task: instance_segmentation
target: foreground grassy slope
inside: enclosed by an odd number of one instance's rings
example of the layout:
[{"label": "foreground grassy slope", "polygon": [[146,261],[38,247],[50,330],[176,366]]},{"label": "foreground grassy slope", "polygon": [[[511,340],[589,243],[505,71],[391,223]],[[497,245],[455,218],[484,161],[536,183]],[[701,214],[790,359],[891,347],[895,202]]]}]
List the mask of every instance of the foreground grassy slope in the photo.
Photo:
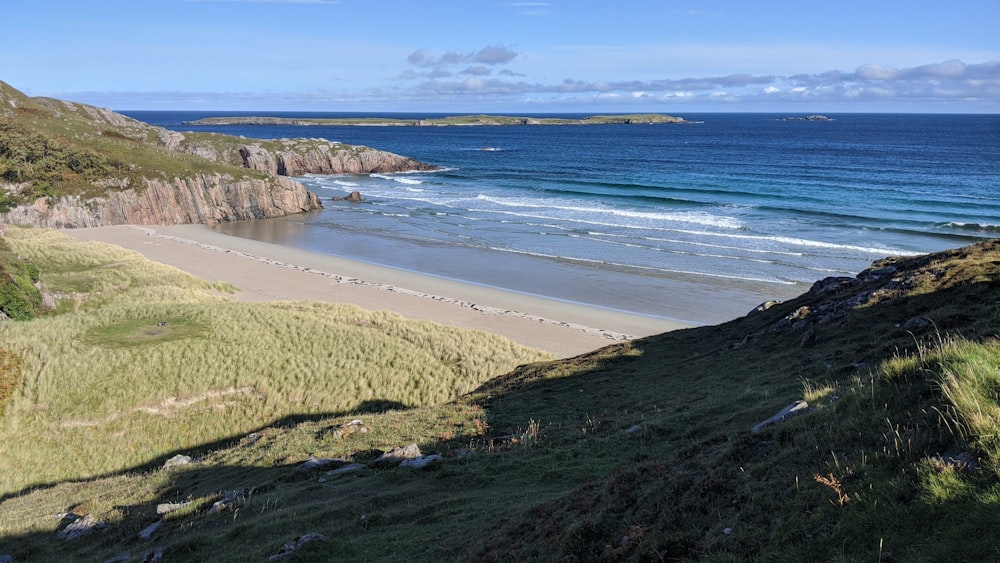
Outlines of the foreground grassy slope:
[{"label": "foreground grassy slope", "polygon": [[153,461],[172,452],[251,431],[286,416],[354,411],[375,404],[418,406],[437,404],[469,391],[488,379],[523,363],[551,357],[486,333],[451,329],[427,322],[409,322],[390,312],[368,312],[352,306],[289,302],[255,305],[227,302],[225,290],[192,278],[179,270],[146,261],[140,255],[107,245],[79,243],[52,231],[7,227],[9,244],[40,269],[47,288],[63,296],[60,313],[26,322],[0,324],[0,343],[23,359],[23,384],[5,403],[0,428],[0,456],[7,469],[0,472],[0,491],[6,493],[35,485],[106,474]]},{"label": "foreground grassy slope", "polygon": [[[529,364],[493,379],[455,401],[363,416],[368,433],[344,435],[334,431],[357,413],[287,418],[249,434],[235,428],[225,439],[203,445],[198,462],[165,470],[136,465],[132,471],[83,481],[65,480],[3,499],[0,509],[0,546],[16,560],[141,558],[158,553],[166,560],[264,560],[297,536],[319,537],[292,554],[289,560],[428,560],[991,561],[1000,558],[997,518],[1000,486],[1000,241],[929,256],[889,260],[854,279],[827,280],[802,297],[718,326],[686,330],[615,345],[573,359]],[[385,450],[412,442],[445,458],[424,470],[370,467],[342,476],[295,471],[311,455],[368,464]],[[107,528],[72,541],[56,540],[55,532],[66,525],[50,515],[67,511],[102,519]],[[751,428],[793,401],[805,399],[815,411],[753,432]],[[191,502],[177,513],[157,515],[158,503]],[[239,499],[220,510],[210,508],[235,490]],[[28,413],[3,418],[6,426],[20,426]],[[160,520],[150,539],[139,539],[140,530]],[[26,381],[24,396],[37,394]]]}]

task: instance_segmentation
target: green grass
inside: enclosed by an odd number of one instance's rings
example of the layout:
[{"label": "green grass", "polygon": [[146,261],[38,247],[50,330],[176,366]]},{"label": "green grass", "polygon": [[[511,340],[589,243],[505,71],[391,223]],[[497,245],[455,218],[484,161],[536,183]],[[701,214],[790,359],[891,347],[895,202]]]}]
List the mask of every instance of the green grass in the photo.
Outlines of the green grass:
[{"label": "green grass", "polygon": [[92,329],[84,335],[83,340],[86,344],[107,348],[128,348],[145,346],[196,338],[206,335],[206,327],[201,323],[191,318],[174,314],[169,314],[155,319],[147,318],[131,319]]},{"label": "green grass", "polygon": [[38,281],[39,272],[35,265],[23,260],[13,252],[5,240],[0,239],[0,313],[6,317],[15,320],[27,320],[39,314],[42,308],[42,295],[35,285]]},{"label": "green grass", "polygon": [[9,228],[9,243],[41,268],[46,285],[72,295],[74,312],[0,325],[0,339],[24,358],[24,389],[6,401],[5,418],[18,424],[0,426],[0,454],[17,470],[2,472],[0,490],[7,492],[35,484],[99,475],[147,463],[170,452],[226,438],[236,432],[247,432],[288,416],[356,411],[376,402],[410,407],[442,403],[517,365],[550,357],[485,333],[446,328],[432,323],[407,321],[391,312],[368,312],[354,306],[296,302],[254,305],[227,302],[225,293],[178,270],[146,261],[140,255],[102,244],[82,244],[47,230]]},{"label": "green grass", "polygon": [[[45,98],[30,98],[0,81],[0,181],[18,187],[0,194],[0,212],[44,198],[57,199],[68,195],[89,198],[100,196],[111,190],[144,189],[144,179],[170,180],[202,174],[234,177],[267,178],[263,173],[243,168],[240,162],[228,163],[197,155],[220,154],[212,144],[200,147],[197,140],[187,140],[182,150],[176,150],[166,142],[169,132],[94,107]],[[219,135],[213,141],[214,145],[225,144],[230,152],[242,142],[239,138]]]},{"label": "green grass", "polygon": [[[119,457],[138,429],[116,425],[118,418],[162,420],[161,438],[182,433],[188,415],[211,427],[215,411],[228,410],[227,433],[191,448],[167,444],[162,455],[193,452],[196,463],[164,470],[138,462],[92,478],[59,478],[0,500],[0,551],[20,560],[105,560],[129,552],[134,561],[162,547],[165,560],[262,560],[296,536],[318,531],[326,538],[303,547],[290,560],[419,560],[994,561],[1000,558],[995,516],[1000,505],[1000,241],[931,256],[891,260],[899,274],[826,293],[814,292],[743,319],[616,344],[569,360],[533,362],[478,384],[439,367],[428,377],[451,380],[453,398],[430,396],[404,382],[385,384],[401,394],[374,404],[412,407],[359,413],[360,389],[349,389],[317,406],[301,395],[290,414],[256,426],[241,426],[244,417],[269,410],[254,392],[282,398],[281,389],[326,394],[334,375],[290,385],[276,368],[246,391],[240,382],[255,359],[235,356],[213,384],[210,373],[158,364],[155,351],[179,347],[193,360],[215,340],[241,349],[269,344],[251,339],[266,325],[269,338],[297,351],[286,361],[303,363],[334,349],[328,362],[352,362],[349,348],[308,327],[315,304],[271,304],[244,310],[205,288],[205,303],[144,306],[126,315],[120,300],[75,316],[59,330],[80,335],[76,351],[43,354],[55,370],[69,353],[81,367],[90,355],[120,362],[113,378],[135,376],[149,402],[103,395],[135,393],[121,378],[115,386],[83,375],[46,382],[31,367],[22,390],[3,417],[3,445],[19,430],[36,441],[59,437],[44,430],[85,412],[100,413],[104,427],[89,433],[85,426],[58,450],[80,468],[99,455]],[[412,442],[446,460],[426,471],[369,468],[343,477],[296,473],[295,467],[311,455],[368,463],[385,450]],[[412,343],[401,356],[422,355],[407,371],[429,361],[454,369],[473,360],[445,355],[436,329],[356,311],[361,325]],[[60,524],[51,513],[91,514],[107,522],[108,529],[68,543],[53,539]],[[170,308],[176,323],[201,333],[165,342],[143,341],[142,333]],[[818,410],[753,434],[750,427],[803,397]],[[138,532],[157,519],[157,503],[191,501],[188,509],[166,518],[151,540],[138,540]],[[782,321],[797,311],[816,329],[815,343],[802,347],[802,331]],[[823,323],[805,313],[849,302],[861,304]],[[241,503],[219,513],[209,510],[214,502],[233,489],[246,489]],[[337,426],[360,416],[370,432],[337,437]],[[391,361],[409,361],[380,347],[368,366],[377,371]],[[34,462],[6,449],[0,458],[13,469]],[[119,413],[130,403],[179,414]],[[125,346],[88,345],[92,339],[139,339]],[[925,328],[903,328],[915,316],[931,320]],[[21,350],[8,326],[1,339]],[[31,329],[55,318],[15,324]]]}]

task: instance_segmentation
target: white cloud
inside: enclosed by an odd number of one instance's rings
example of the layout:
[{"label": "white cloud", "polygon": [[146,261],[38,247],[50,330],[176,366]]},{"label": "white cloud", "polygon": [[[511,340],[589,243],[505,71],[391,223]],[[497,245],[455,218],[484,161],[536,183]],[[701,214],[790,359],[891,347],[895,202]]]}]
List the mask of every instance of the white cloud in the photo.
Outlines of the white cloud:
[{"label": "white cloud", "polygon": [[414,87],[410,92],[417,97],[430,99],[435,95],[457,100],[467,93],[495,95],[498,101],[520,101],[542,97],[551,100],[578,100],[579,96],[590,95],[595,99],[628,99],[637,104],[655,94],[662,100],[681,100],[702,101],[738,99],[747,103],[804,102],[829,104],[866,102],[883,103],[889,99],[927,103],[955,101],[975,102],[986,107],[997,107],[1000,90],[1000,62],[969,64],[956,60],[907,68],[899,68],[877,64],[863,64],[853,72],[833,70],[813,74],[789,76],[738,74],[671,79],[615,81],[566,79],[553,83],[505,80],[505,76],[472,84],[439,80],[428,80]]},{"label": "white cloud", "polygon": [[[1000,61],[970,64],[958,60],[901,68],[872,64],[861,65],[853,72],[835,70],[789,76],[740,74],[645,80],[585,80],[566,78],[556,82],[531,80],[506,68],[499,71],[484,62],[473,62],[482,51],[438,55],[416,50],[409,59],[413,67],[396,77],[408,82],[391,86],[350,90],[272,93],[145,92],[48,92],[44,94],[113,108],[134,109],[216,108],[227,109],[321,109],[333,106],[371,110],[463,108],[473,111],[488,111],[494,108],[523,108],[553,111],[595,111],[649,111],[658,109],[657,104],[709,111],[720,104],[745,110],[766,109],[779,112],[788,107],[807,107],[812,111],[939,111],[1000,112]],[[449,70],[452,61],[464,61],[464,69]],[[505,60],[485,56],[485,60]]]},{"label": "white cloud", "polygon": [[485,47],[477,51],[464,53],[449,51],[437,56],[432,55],[427,49],[419,49],[410,54],[406,61],[413,65],[421,67],[447,66],[461,64],[476,63],[493,66],[507,64],[517,57],[519,53],[507,47],[499,45]]},{"label": "white cloud", "polygon": [[964,62],[957,60],[952,60],[944,62],[916,67],[910,71],[913,75],[920,76],[930,76],[944,78],[958,78],[965,74],[968,67]]},{"label": "white cloud", "polygon": [[854,73],[859,78],[869,80],[892,80],[899,76],[899,70],[885,65],[869,64],[859,66]]},{"label": "white cloud", "polygon": [[460,74],[468,75],[481,76],[486,76],[490,75],[492,71],[489,67],[482,65],[474,65],[476,66],[471,66],[460,72]]}]

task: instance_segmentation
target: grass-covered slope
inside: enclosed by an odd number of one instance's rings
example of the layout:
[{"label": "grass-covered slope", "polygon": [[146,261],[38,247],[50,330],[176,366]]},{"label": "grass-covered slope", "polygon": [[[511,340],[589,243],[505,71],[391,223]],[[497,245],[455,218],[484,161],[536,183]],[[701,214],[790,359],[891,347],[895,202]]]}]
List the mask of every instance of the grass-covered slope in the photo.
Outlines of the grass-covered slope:
[{"label": "grass-covered slope", "polygon": [[169,180],[178,177],[220,173],[240,177],[264,177],[260,173],[217,162],[178,150],[181,135],[153,127],[104,109],[54,99],[29,97],[0,81],[0,184],[8,184],[8,189],[0,193],[0,210],[31,203],[40,196],[55,199],[65,196],[97,197],[109,191],[142,187],[142,178]]},{"label": "grass-covered slope", "polygon": [[[562,556],[606,555],[610,558],[793,561],[949,560],[998,560],[1000,541],[995,532],[1000,495],[1000,242],[994,242],[928,257],[886,261],[856,279],[822,282],[804,297],[726,324],[674,333],[609,348],[572,362],[522,369],[488,384],[475,395],[492,414],[491,424],[508,428],[535,419],[549,451],[561,450],[590,477],[513,518],[476,553],[487,557],[538,558],[554,549]],[[794,401],[804,399],[817,411],[753,432],[752,428]]]},{"label": "grass-covered slope", "polygon": [[61,297],[57,312],[31,321],[0,323],[0,344],[22,358],[19,390],[5,398],[0,432],[0,495],[36,485],[101,475],[148,463],[167,455],[257,429],[283,417],[349,412],[380,404],[414,407],[443,403],[522,363],[551,357],[484,332],[455,330],[427,322],[410,322],[390,312],[368,312],[353,306],[295,302],[244,304],[228,302],[226,288],[206,284],[174,268],[146,261],[138,254],[108,245],[80,243],[52,231],[8,227],[7,242],[39,269],[47,290]]},{"label": "grass-covered slope", "polygon": [[[17,561],[67,559],[260,560],[301,545],[288,560],[421,560],[996,561],[1000,556],[997,520],[1000,491],[1000,241],[922,257],[886,260],[855,278],[826,280],[801,297],[719,326],[685,330],[611,346],[574,359],[526,364],[450,402],[395,400],[418,408],[359,414],[359,403],[311,410],[305,397],[290,416],[270,425],[236,428],[199,448],[165,449],[195,455],[194,463],[164,470],[135,462],[127,472],[81,480],[50,478],[48,485],[5,497],[0,504],[0,551]],[[238,381],[217,381],[195,398],[164,387],[155,374],[169,367],[133,355],[134,345],[154,356],[170,344],[132,341],[159,337],[154,330],[129,332],[128,321],[103,322],[104,308],[126,306],[113,299],[84,317],[73,340],[77,361],[114,341],[118,364],[103,377],[128,377],[130,364],[141,361],[153,401],[141,404],[210,418],[228,402],[254,402],[236,393],[190,402],[208,389],[240,388]],[[28,379],[2,420],[4,433],[30,428],[32,437],[49,421],[95,421],[83,412],[103,412],[97,422],[114,425],[114,411],[100,411],[103,402],[72,381]],[[411,443],[443,457],[424,469],[373,465],[381,452]],[[68,457],[79,463],[118,452],[95,429]],[[58,539],[68,524],[52,514],[90,515],[104,525],[75,540]],[[310,456],[359,463],[363,468],[346,474],[296,470]],[[192,318],[191,346],[212,332],[212,322],[180,309],[167,326]],[[809,403],[808,413],[752,431],[759,423],[798,399]],[[309,349],[315,331],[275,332],[275,338]],[[55,397],[60,389],[74,393],[77,411],[70,416]],[[204,379],[197,368],[172,375],[194,386]],[[340,425],[361,417],[369,432],[349,434]],[[116,443],[131,440],[137,427],[111,429]],[[184,426],[184,417],[160,415],[163,427]],[[236,324],[226,332],[226,342],[245,338]],[[4,454],[2,463],[41,463]],[[156,508],[173,503],[183,507],[164,516]],[[106,395],[129,386],[103,383]],[[16,329],[7,327],[0,339],[9,342]],[[34,409],[16,409],[20,401],[34,401]]]}]

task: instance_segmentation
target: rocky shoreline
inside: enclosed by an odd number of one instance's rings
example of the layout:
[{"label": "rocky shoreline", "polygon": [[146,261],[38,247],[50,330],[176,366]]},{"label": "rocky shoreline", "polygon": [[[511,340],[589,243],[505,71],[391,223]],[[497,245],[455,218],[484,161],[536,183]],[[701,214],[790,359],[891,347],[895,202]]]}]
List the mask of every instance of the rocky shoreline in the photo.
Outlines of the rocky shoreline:
[{"label": "rocky shoreline", "polygon": [[[73,102],[29,97],[0,81],[0,116],[9,121],[17,136],[45,149],[24,157],[35,163],[37,169],[55,169],[47,176],[31,175],[15,179],[0,177],[0,223],[57,228],[93,227],[123,224],[149,225],[206,224],[290,215],[322,208],[319,198],[289,177],[310,174],[355,174],[434,170],[438,167],[386,151],[316,139],[255,140],[220,134],[182,133],[146,124],[115,112]],[[90,163],[90,169],[80,168],[80,162]],[[49,137],[51,130],[63,132]]]},{"label": "rocky shoreline", "polygon": [[53,228],[80,228],[116,225],[154,225],[207,224],[284,216],[322,208],[319,198],[299,184],[287,178],[276,178],[268,180],[248,178],[238,179],[217,174],[178,178],[168,181],[147,179],[143,188],[108,192],[105,196],[84,199],[78,196],[65,196],[53,201],[41,197],[30,205],[19,206],[2,215],[4,223]]}]

